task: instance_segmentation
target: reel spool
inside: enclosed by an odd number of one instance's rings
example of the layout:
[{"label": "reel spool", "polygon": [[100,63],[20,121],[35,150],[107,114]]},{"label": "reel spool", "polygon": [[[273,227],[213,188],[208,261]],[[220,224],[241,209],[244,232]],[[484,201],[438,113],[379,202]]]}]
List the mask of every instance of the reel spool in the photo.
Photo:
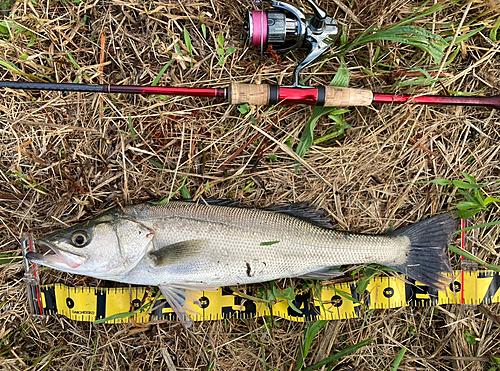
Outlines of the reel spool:
[{"label": "reel spool", "polygon": [[299,76],[300,71],[319,57],[334,43],[339,35],[339,30],[337,22],[331,18],[311,0],[307,1],[315,13],[306,15],[302,11],[290,4],[280,1],[265,0],[270,6],[268,10],[254,11],[249,11],[248,18],[244,26],[249,41],[252,46],[260,46],[262,55],[270,44],[275,52],[283,52],[301,47],[306,40],[310,45],[310,52],[302,62],[295,68],[293,87],[299,87]]}]

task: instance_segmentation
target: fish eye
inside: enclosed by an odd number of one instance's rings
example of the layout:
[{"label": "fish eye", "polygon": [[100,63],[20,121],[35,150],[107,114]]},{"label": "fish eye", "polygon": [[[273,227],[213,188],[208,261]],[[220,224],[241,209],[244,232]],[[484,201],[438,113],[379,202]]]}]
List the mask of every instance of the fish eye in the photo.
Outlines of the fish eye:
[{"label": "fish eye", "polygon": [[71,240],[72,244],[76,247],[84,247],[89,241],[88,234],[84,231],[78,230],[80,231],[75,231],[72,235]]}]

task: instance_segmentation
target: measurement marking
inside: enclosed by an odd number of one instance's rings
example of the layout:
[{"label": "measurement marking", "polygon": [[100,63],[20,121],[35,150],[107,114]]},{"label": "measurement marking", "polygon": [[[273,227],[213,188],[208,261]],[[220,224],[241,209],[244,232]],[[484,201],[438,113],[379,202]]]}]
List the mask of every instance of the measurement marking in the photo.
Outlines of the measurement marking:
[{"label": "measurement marking", "polygon": [[[461,280],[461,303],[464,304],[464,273],[462,269]],[[462,231],[461,234],[461,249],[465,251],[465,231]],[[461,228],[464,229],[466,225],[465,219],[461,219]],[[464,256],[461,256],[462,263],[465,259]]]}]

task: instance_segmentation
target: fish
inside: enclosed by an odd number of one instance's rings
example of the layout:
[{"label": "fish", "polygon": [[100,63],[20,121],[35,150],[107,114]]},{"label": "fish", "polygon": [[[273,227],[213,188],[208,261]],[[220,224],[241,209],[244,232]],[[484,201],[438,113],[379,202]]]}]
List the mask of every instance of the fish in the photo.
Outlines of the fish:
[{"label": "fish", "polygon": [[442,291],[452,282],[450,275],[453,271],[446,251],[457,222],[451,214],[444,213],[381,235],[366,234],[335,230],[323,210],[308,202],[264,208],[243,207],[235,202],[226,200],[200,200],[196,201],[170,201],[164,205],[146,203],[109,210],[87,221],[39,238],[36,243],[48,252],[44,254],[29,251],[27,258],[32,262],[66,272],[130,284],[157,286],[181,322],[188,327],[192,322],[186,292],[209,291],[220,287],[252,284],[285,278],[330,278],[343,273],[335,270],[341,266],[374,263],[389,267],[421,283]]}]

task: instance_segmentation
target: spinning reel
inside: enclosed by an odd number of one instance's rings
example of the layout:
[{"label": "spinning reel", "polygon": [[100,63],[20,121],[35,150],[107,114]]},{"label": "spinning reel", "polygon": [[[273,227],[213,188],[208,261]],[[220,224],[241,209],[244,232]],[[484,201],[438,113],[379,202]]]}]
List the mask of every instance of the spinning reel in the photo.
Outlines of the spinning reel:
[{"label": "spinning reel", "polygon": [[297,66],[294,72],[294,80],[293,87],[299,87],[299,75],[300,71],[322,55],[336,40],[339,35],[339,30],[337,22],[328,16],[326,12],[318,6],[311,0],[306,0],[315,13],[305,15],[301,10],[287,3],[281,1],[263,0],[270,5],[270,9],[249,12],[244,28],[248,35],[249,42],[254,46],[260,46],[262,55],[269,45],[277,52],[283,52],[301,47],[307,41],[310,45],[310,51],[306,58]]}]

